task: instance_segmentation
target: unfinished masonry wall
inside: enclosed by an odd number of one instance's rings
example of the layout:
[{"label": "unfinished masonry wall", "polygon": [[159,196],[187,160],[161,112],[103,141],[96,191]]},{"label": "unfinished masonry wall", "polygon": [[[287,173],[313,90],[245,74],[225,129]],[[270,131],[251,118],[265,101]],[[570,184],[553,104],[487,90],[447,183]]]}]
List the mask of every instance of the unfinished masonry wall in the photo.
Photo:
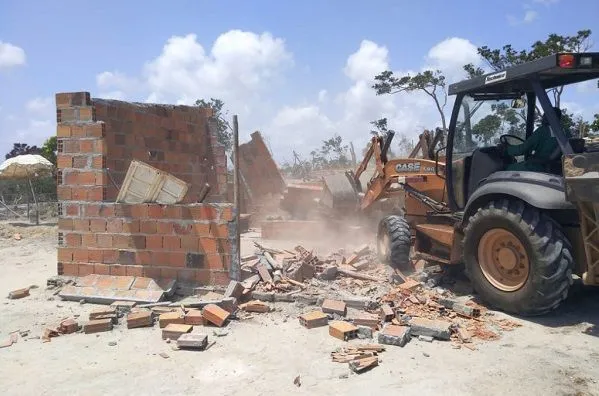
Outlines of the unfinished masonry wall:
[{"label": "unfinished masonry wall", "polygon": [[[212,186],[208,201],[220,202],[226,193],[226,159],[223,147],[217,143],[210,113],[196,107],[140,104],[90,98],[87,92],[56,94],[57,107],[59,231],[58,274],[80,276],[91,274],[132,275],[193,281],[204,284],[225,284],[237,272],[235,237],[237,231],[232,203],[213,203],[197,204],[197,194],[206,181]],[[121,184],[132,159],[141,160],[192,184],[184,204],[172,205],[114,203],[119,190],[113,183]]]}]

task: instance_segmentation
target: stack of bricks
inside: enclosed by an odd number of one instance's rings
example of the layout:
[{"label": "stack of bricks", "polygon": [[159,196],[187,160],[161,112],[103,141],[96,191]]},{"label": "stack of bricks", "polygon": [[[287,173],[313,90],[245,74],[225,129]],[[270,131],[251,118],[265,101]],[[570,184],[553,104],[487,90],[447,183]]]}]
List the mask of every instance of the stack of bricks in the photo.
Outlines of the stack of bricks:
[{"label": "stack of bricks", "polygon": [[[218,181],[227,168],[222,147],[217,143],[202,109],[178,106],[142,105],[113,101],[91,100],[88,92],[75,93],[61,93],[56,95],[57,110],[59,226],[58,275],[83,276],[94,273],[99,274],[141,276],[157,279],[174,279],[205,284],[227,284],[238,272],[236,239],[237,225],[234,220],[233,204],[227,203],[186,203],[174,205],[114,203],[118,191],[113,185],[113,179],[123,178],[124,172],[114,174],[108,163],[122,162],[118,168],[126,170],[133,159],[141,160],[193,184],[187,199],[193,201],[193,194],[207,181],[216,187],[211,190],[213,200],[218,200],[218,194],[226,191],[226,179]],[[197,133],[197,143],[209,145],[195,156],[186,149],[191,144],[189,138],[192,133]],[[190,134],[179,134],[177,140],[164,143],[166,136],[157,136],[159,130],[167,134],[189,127]],[[117,129],[118,118],[130,120],[134,132],[123,133],[122,126]],[[180,149],[181,156],[191,163],[191,169],[172,157]],[[144,154],[150,155],[162,152],[156,161],[148,161]],[[208,156],[208,152],[217,153],[222,151],[222,158]],[[106,122],[98,120],[98,113],[107,114]],[[130,109],[147,107],[153,110],[136,112]],[[123,135],[128,149],[123,149],[119,143],[123,140]],[[145,130],[152,139],[145,141]],[[202,162],[209,162],[203,166],[192,167]],[[135,138],[135,144],[130,141],[131,133]],[[192,121],[200,123],[191,128]],[[138,146],[143,139],[145,147]],[[192,116],[193,110],[201,115]]]}]

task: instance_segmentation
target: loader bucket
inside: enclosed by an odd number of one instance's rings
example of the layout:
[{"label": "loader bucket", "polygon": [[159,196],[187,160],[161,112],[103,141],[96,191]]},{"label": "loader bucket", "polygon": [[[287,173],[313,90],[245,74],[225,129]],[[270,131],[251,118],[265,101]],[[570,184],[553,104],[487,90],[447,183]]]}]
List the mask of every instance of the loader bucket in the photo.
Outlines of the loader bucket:
[{"label": "loader bucket", "polygon": [[323,182],[324,186],[321,199],[321,204],[335,211],[342,210],[349,210],[354,211],[358,208],[359,202],[359,195],[355,185],[351,180],[351,175],[346,173],[337,173],[329,175],[323,177]]}]

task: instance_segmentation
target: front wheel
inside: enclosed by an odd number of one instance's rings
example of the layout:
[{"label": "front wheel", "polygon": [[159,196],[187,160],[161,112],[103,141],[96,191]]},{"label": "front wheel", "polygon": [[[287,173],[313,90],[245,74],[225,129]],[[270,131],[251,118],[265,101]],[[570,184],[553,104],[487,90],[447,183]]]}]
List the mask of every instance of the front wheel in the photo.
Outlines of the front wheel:
[{"label": "front wheel", "polygon": [[466,273],[472,282],[474,290],[488,303],[504,311],[527,316],[544,314],[558,307],[562,301],[566,299],[572,280],[572,268],[573,262],[570,243],[565,236],[560,225],[545,214],[519,200],[505,200],[493,201],[478,210],[469,220],[465,232],[463,253]]},{"label": "front wheel", "polygon": [[410,254],[411,246],[411,234],[409,225],[403,216],[391,215],[382,219],[379,224],[377,236],[377,250],[380,261],[393,267],[403,270],[411,270]]}]

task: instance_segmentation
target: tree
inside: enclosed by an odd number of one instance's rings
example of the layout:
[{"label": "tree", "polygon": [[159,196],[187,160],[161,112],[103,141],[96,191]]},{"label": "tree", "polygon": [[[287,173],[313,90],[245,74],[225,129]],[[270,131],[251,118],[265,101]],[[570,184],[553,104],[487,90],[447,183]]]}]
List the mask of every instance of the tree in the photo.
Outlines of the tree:
[{"label": "tree", "polygon": [[46,140],[41,148],[41,155],[45,158],[51,162],[56,166],[57,162],[57,137],[53,136]]},{"label": "tree", "polygon": [[407,92],[422,91],[432,98],[440,115],[443,130],[447,130],[446,120],[444,110],[447,103],[447,95],[445,77],[440,70],[427,70],[413,76],[407,75],[400,77],[396,77],[392,71],[384,71],[375,77],[376,83],[372,86],[378,95],[387,94],[394,94],[402,92]]},{"label": "tree", "polygon": [[595,114],[594,117],[594,119],[592,123],[590,123],[590,130],[594,132],[599,132],[599,114]]},{"label": "tree", "polygon": [[[509,67],[528,62],[554,54],[561,52],[585,52],[592,46],[591,39],[592,31],[589,29],[577,31],[576,35],[570,36],[564,36],[556,34],[551,34],[543,41],[538,41],[534,42],[529,50],[517,50],[513,48],[511,44],[506,44],[500,49],[494,49],[484,46],[478,48],[478,53],[493,71],[498,71]],[[554,102],[555,106],[559,107],[564,87],[563,86],[550,89],[554,97]],[[482,75],[482,69],[470,64],[464,66],[464,70],[472,77],[478,75]]]},{"label": "tree", "polygon": [[35,146],[29,146],[28,144],[22,143],[14,143],[13,148],[9,153],[5,155],[5,159],[9,159],[20,155],[33,154],[41,154],[41,149],[34,145]]},{"label": "tree", "polygon": [[212,109],[214,117],[217,123],[217,137],[219,142],[224,146],[226,151],[231,152],[233,143],[232,128],[225,118],[229,112],[224,110],[224,102],[219,99],[211,98],[207,101],[203,99],[196,100],[195,104],[201,108],[205,108]]}]

